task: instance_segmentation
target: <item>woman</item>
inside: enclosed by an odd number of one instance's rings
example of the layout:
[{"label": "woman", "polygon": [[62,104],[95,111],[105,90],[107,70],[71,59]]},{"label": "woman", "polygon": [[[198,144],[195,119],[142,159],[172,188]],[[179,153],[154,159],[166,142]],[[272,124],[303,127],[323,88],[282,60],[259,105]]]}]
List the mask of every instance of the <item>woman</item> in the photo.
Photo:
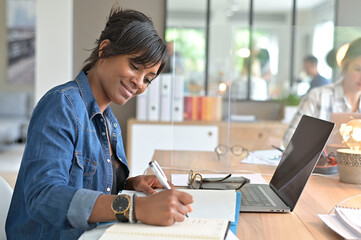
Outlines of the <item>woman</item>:
[{"label": "woman", "polygon": [[301,117],[304,114],[319,118],[326,120],[330,120],[331,113],[342,112],[360,112],[361,110],[360,98],[361,92],[361,38],[359,38],[350,43],[349,47],[341,63],[342,75],[342,79],[334,83],[324,86],[312,89],[302,100],[299,106],[298,111],[293,118],[283,138],[283,143],[285,147],[290,140]]},{"label": "woman", "polygon": [[[96,223],[117,220],[135,222],[139,220],[146,224],[169,225],[182,220],[189,210],[188,205],[193,201],[191,195],[173,189],[155,194],[154,188],[162,188],[160,182],[153,176],[139,176],[130,178],[119,125],[109,106],[111,102],[122,105],[135,96],[142,93],[163,69],[166,59],[166,46],[155,31],[150,19],[140,12],[113,8],[105,27],[83,69],[74,80],[54,88],[44,95],[34,110],[28,132],[28,137],[6,224],[7,239],[77,239],[84,231],[95,227]],[[132,189],[150,194],[147,198],[122,195],[116,195],[121,189]]]}]

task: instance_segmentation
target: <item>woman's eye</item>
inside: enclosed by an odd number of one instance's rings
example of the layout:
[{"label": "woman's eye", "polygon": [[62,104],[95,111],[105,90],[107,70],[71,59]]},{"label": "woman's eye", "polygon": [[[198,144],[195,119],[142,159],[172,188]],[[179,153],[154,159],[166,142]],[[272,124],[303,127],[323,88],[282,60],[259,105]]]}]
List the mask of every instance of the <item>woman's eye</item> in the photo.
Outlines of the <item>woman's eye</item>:
[{"label": "woman's eye", "polygon": [[145,83],[147,83],[149,86],[151,84],[152,80],[147,78],[144,79]]},{"label": "woman's eye", "polygon": [[138,70],[138,68],[135,64],[131,63],[130,64],[132,68],[132,69],[137,70]]}]

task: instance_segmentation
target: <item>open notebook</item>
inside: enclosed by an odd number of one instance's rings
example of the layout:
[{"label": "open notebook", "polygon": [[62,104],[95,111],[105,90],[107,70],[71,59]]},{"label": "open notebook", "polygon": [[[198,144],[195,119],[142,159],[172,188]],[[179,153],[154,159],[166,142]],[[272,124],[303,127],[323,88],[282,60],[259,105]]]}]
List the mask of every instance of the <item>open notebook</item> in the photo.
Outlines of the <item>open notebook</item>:
[{"label": "open notebook", "polygon": [[155,226],[138,223],[134,224],[124,223],[117,223],[107,229],[100,239],[101,240],[116,240],[120,239],[135,240],[171,239],[198,239],[221,240],[225,239],[229,228],[229,221],[226,219],[210,219],[188,218],[182,222],[178,222],[171,226]]},{"label": "open notebook", "polygon": [[355,208],[339,207],[335,207],[335,215],[325,214],[317,214],[324,222],[328,226],[340,235],[346,239],[361,239],[361,209]]},{"label": "open notebook", "polygon": [[[193,196],[194,202],[191,204],[193,211],[188,213],[189,218],[214,218],[212,219],[221,218],[228,219],[229,221],[234,222],[236,221],[236,210],[235,212],[236,204],[236,190],[207,190],[185,189],[177,189],[177,190],[185,192]],[[138,196],[145,196],[145,194],[140,192],[128,190],[123,190],[122,193],[125,194],[130,194],[134,193]],[[165,189],[157,189],[157,191],[162,191]]]}]

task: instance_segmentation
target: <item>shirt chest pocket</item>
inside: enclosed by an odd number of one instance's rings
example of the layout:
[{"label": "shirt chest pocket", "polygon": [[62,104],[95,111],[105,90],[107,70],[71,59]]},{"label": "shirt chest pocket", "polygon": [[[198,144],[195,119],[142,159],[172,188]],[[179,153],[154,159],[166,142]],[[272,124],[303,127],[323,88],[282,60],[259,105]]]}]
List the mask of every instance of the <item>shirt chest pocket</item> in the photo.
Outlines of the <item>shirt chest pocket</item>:
[{"label": "shirt chest pocket", "polygon": [[92,161],[84,158],[80,155],[75,154],[70,171],[69,178],[69,185],[76,187],[88,189],[92,189],[91,188],[97,168],[97,163],[96,161]]}]

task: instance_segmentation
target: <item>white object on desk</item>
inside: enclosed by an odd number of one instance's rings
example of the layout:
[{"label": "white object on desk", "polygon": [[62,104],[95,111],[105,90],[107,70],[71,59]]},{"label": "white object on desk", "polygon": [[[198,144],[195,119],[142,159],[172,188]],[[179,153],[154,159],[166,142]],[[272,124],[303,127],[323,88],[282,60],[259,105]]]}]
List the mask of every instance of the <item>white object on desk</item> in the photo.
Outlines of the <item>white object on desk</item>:
[{"label": "white object on desk", "polygon": [[338,217],[334,215],[324,214],[318,214],[318,215],[322,220],[325,224],[338,234],[344,238],[347,239],[361,239],[343,224],[338,218]]},{"label": "white object on desk", "polygon": [[255,164],[272,165],[277,166],[281,160],[282,154],[279,150],[273,149],[269,150],[261,150],[250,152],[248,156],[240,162],[242,163]]},{"label": "white object on desk", "polygon": [[204,239],[223,240],[227,234],[228,228],[228,221],[225,219],[209,219],[187,218],[182,222],[177,222],[170,226],[156,226],[139,223],[135,224],[123,223],[117,223],[105,230],[105,232],[99,240],[116,240],[121,239],[134,240],[143,239],[141,240],[170,239]]},{"label": "white object on desk", "polygon": [[[114,224],[114,222],[111,223],[97,226],[95,229],[94,229],[87,231],[86,231],[82,234],[78,240],[97,240],[102,236],[106,229]],[[227,236],[225,240],[238,240],[238,239],[234,233],[230,230],[228,230]]]},{"label": "white object on desk", "polygon": [[[177,189],[177,190],[185,192],[193,196],[194,202],[191,204],[193,211],[188,213],[189,218],[212,218],[214,219],[219,218],[223,218],[227,219],[233,223],[235,219],[236,194],[235,190],[206,190],[184,189]],[[121,192],[125,194],[130,194],[134,193],[138,196],[145,196],[145,194],[140,192],[125,190]],[[157,190],[162,191],[163,189]]]},{"label": "white object on desk", "polygon": [[[232,177],[241,177],[241,176],[249,179],[251,184],[267,184],[267,181],[263,178],[261,174],[256,173],[254,174],[232,174]],[[174,186],[179,187],[187,187],[188,178],[188,174],[172,174],[171,177],[171,181]],[[201,175],[205,178],[222,178],[228,175],[226,174],[203,174]]]},{"label": "white object on desk", "polygon": [[242,122],[253,122],[257,120],[255,115],[239,115],[231,114],[230,117],[231,121]]},{"label": "white object on desk", "polygon": [[341,221],[344,225],[348,227],[351,231],[357,235],[360,240],[361,238],[361,209],[359,208],[338,207],[335,207],[335,214]]}]

